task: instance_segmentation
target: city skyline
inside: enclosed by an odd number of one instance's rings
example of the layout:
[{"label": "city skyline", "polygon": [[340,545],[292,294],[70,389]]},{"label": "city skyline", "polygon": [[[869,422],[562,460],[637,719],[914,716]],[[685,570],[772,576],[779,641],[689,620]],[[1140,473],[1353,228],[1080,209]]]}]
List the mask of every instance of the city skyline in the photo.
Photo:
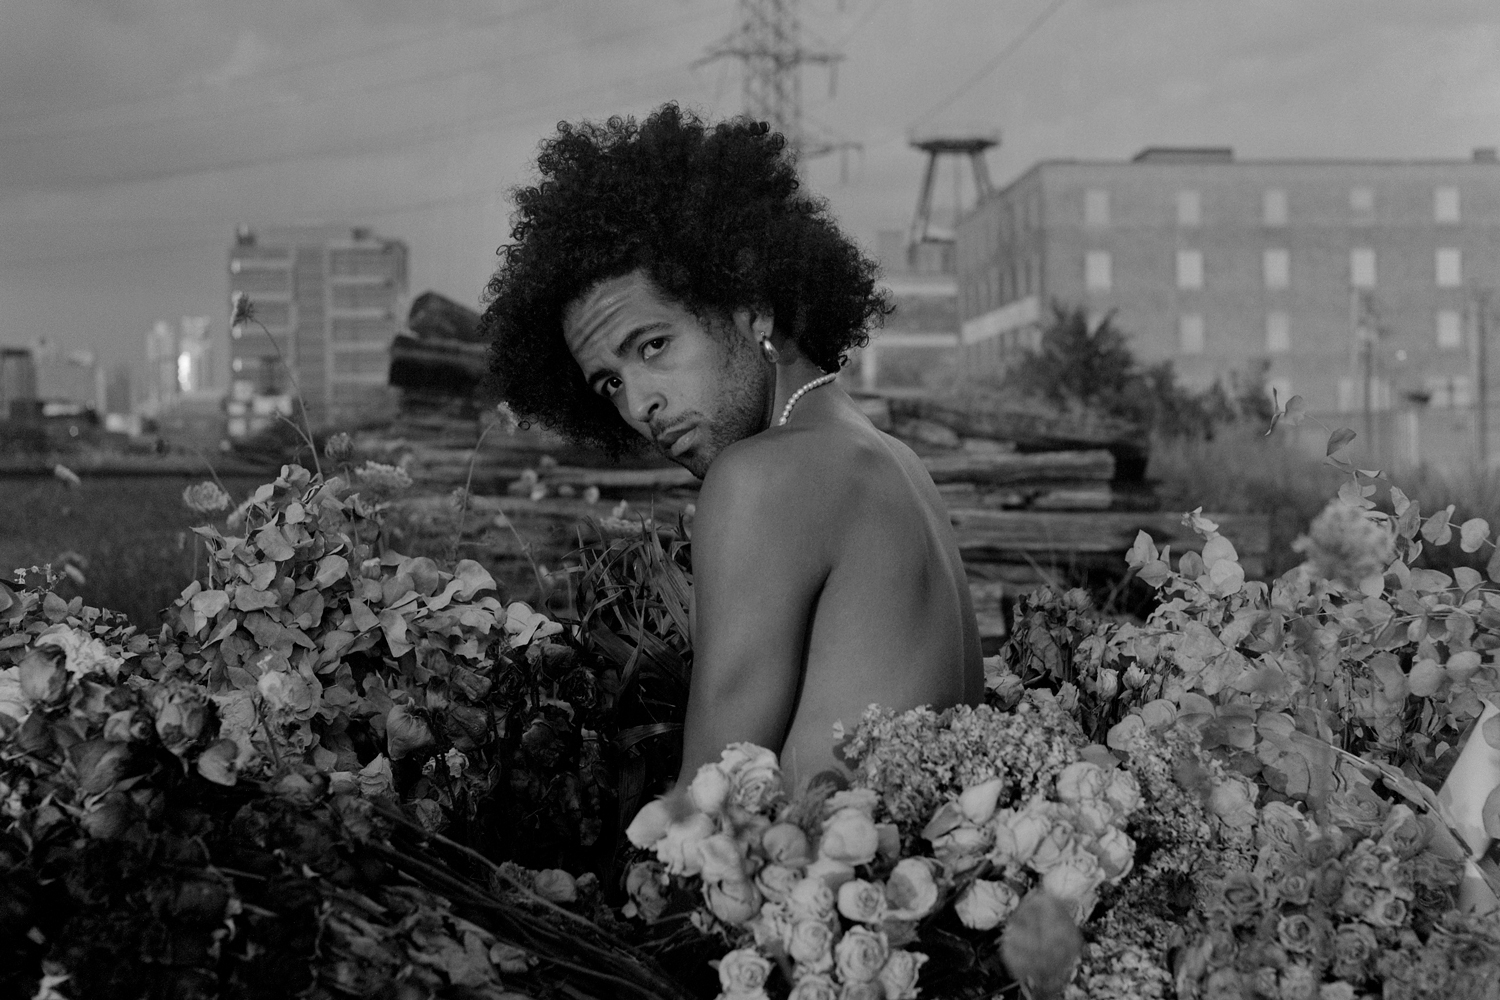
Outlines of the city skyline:
[{"label": "city skyline", "polygon": [[[430,288],[475,306],[506,233],[507,189],[524,181],[537,143],[557,120],[646,111],[673,97],[716,117],[739,110],[739,68],[727,62],[692,65],[735,25],[734,2],[447,3],[419,18],[400,4],[245,4],[207,11],[164,0],[132,0],[92,7],[19,2],[0,11],[0,172],[0,344],[38,339],[98,351],[106,364],[132,359],[156,319],[209,313],[221,330],[225,314],[222,249],[236,228],[319,221],[373,227],[411,246],[411,293]],[[1024,0],[943,4],[944,17],[913,0],[808,0],[801,5],[812,36],[844,52],[832,98],[822,69],[804,71],[808,118],[864,151],[810,162],[806,178],[873,253],[877,232],[909,223],[923,163],[905,141],[912,128],[998,128],[1004,140],[990,155],[991,174],[1002,187],[1043,158],[1126,158],[1147,145],[1228,145],[1245,157],[1457,158],[1500,141],[1492,109],[1500,106],[1500,16],[1484,3],[1333,2],[1319,5],[1253,0],[1230,7],[1171,0]]]}]

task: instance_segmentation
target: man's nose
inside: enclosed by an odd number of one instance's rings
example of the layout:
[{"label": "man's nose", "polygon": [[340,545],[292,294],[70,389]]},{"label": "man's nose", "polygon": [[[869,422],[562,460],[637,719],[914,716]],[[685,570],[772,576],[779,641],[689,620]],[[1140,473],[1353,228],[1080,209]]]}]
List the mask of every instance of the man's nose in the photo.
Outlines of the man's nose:
[{"label": "man's nose", "polygon": [[665,399],[662,393],[654,387],[626,387],[626,407],[631,420],[639,424],[649,425],[653,419],[665,406]]}]

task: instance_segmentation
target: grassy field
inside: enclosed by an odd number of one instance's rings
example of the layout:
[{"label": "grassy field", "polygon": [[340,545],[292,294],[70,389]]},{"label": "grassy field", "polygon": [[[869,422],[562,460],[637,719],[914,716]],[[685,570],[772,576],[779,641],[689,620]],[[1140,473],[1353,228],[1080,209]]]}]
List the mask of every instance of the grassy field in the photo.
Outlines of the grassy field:
[{"label": "grassy field", "polygon": [[[189,527],[206,522],[204,517],[187,509],[182,502],[183,489],[203,477],[88,477],[77,488],[51,477],[9,477],[0,481],[0,570],[9,581],[13,570],[47,563],[60,564],[69,552],[75,556],[86,580],[81,586],[68,578],[57,587],[62,596],[81,595],[87,604],[124,612],[141,627],[154,630],[160,623],[160,613],[194,577],[194,559],[203,556]],[[260,479],[228,479],[223,483],[238,502],[260,483]]]}]

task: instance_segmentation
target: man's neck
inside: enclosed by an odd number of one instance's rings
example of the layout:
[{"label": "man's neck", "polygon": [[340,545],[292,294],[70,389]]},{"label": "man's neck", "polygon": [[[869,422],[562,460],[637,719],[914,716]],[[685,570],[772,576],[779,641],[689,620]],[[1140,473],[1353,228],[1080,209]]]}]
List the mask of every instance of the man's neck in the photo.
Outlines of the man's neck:
[{"label": "man's neck", "polygon": [[827,373],[807,359],[800,357],[788,363],[777,366],[775,383],[770,406],[766,415],[766,427],[771,428],[776,426],[783,411],[793,395],[809,383],[829,373]]}]

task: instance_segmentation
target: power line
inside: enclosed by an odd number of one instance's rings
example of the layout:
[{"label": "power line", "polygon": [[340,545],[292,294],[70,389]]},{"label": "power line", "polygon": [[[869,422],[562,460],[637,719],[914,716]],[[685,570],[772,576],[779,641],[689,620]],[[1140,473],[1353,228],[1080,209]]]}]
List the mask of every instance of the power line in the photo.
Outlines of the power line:
[{"label": "power line", "polygon": [[951,104],[995,70],[1003,61],[1015,52],[1034,34],[1065,4],[1068,0],[1053,0],[1046,8],[1035,18],[1010,42],[969,79],[930,108],[915,120],[919,123],[925,121]]},{"label": "power line", "polygon": [[[301,61],[246,74],[236,80],[268,79],[306,70],[340,64],[372,54],[455,34],[454,28],[448,27],[413,36],[409,35],[332,55],[323,54]],[[124,101],[107,101],[77,109],[27,112],[0,118],[0,125],[61,116],[72,116],[189,96],[211,89],[212,85],[197,81],[189,85],[167,88]],[[556,5],[548,0],[543,0],[535,5],[461,26],[457,33],[467,33],[477,29],[509,22]]]},{"label": "power line", "polygon": [[[276,111],[287,110],[281,101],[273,98],[220,109],[208,109],[192,114],[175,113],[169,110],[155,117],[130,121],[95,122],[57,131],[22,132],[14,137],[21,139],[56,140],[93,132],[140,128],[145,125],[169,123],[175,126],[206,120],[251,114],[267,110]],[[496,68],[494,58],[490,56],[480,63],[447,68],[423,75],[373,84],[357,84],[328,91],[296,105],[292,110],[301,111],[326,102],[348,97],[363,98],[373,94],[403,87],[449,80],[464,76],[492,71]],[[649,31],[676,28],[717,16],[717,12],[710,11],[688,17],[639,25],[626,31],[595,34],[547,48],[529,50],[518,58],[508,61],[508,65],[522,64],[574,49],[579,44],[606,38],[613,39],[627,38]]]}]

